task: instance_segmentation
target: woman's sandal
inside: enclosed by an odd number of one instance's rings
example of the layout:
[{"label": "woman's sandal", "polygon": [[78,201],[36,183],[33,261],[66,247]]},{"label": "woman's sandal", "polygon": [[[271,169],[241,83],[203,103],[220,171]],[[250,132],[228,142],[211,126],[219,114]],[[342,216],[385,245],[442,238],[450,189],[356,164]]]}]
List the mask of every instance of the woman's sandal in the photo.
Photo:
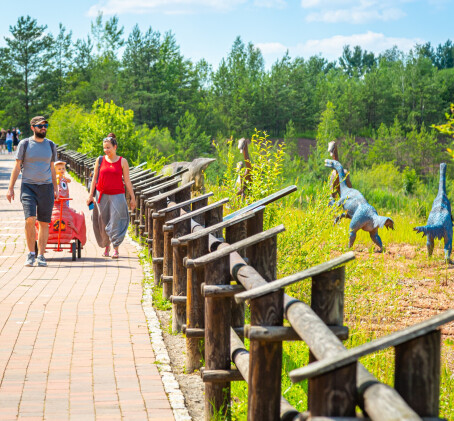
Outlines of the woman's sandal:
[{"label": "woman's sandal", "polygon": [[104,257],[109,257],[110,255],[110,247],[108,247],[110,246],[106,247],[104,253],[101,255]]},{"label": "woman's sandal", "polygon": [[115,249],[113,255],[111,256],[114,260],[115,259],[119,258],[119,254],[118,250]]}]

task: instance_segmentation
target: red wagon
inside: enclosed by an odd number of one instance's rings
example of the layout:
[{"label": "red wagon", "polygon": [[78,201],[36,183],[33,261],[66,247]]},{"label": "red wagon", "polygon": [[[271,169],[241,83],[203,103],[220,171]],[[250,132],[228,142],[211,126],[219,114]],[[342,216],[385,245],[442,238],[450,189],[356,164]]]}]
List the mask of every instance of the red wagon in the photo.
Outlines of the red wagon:
[{"label": "red wagon", "polygon": [[[81,251],[86,242],[86,233],[85,218],[82,212],[77,212],[68,205],[70,198],[66,197],[60,197],[59,199],[55,199],[51,222],[49,225],[49,238],[45,249],[60,252],[64,250],[69,250],[72,254],[72,259],[74,262],[77,258],[81,258]],[[36,239],[38,239],[38,222],[36,225]],[[35,243],[35,249],[37,249],[37,243]]]}]

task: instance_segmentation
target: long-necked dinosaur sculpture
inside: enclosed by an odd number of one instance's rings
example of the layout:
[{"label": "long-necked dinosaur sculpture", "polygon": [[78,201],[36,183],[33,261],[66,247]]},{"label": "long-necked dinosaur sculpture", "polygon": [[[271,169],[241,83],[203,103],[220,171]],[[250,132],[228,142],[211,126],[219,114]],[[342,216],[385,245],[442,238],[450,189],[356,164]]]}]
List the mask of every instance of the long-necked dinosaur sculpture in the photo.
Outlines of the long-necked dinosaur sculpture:
[{"label": "long-necked dinosaur sculpture", "polygon": [[446,262],[452,264],[450,257],[452,249],[453,227],[451,209],[451,205],[446,193],[446,163],[440,163],[440,176],[438,193],[433,203],[432,208],[425,226],[414,227],[414,230],[427,236],[427,245],[428,255],[431,256],[433,252],[435,238],[440,239],[444,238],[444,249]]},{"label": "long-necked dinosaur sculpture", "polygon": [[[239,183],[240,187],[236,194],[240,195],[244,198],[247,192],[246,192],[248,185],[252,181],[252,177],[251,170],[252,168],[248,149],[248,145],[252,142],[250,139],[241,138],[238,142],[238,148],[243,155],[244,159],[244,163],[245,171],[240,176]],[[242,171],[243,165],[238,167],[238,171]]]},{"label": "long-necked dinosaur sculpture", "polygon": [[356,233],[361,229],[368,232],[373,242],[379,247],[379,252],[383,251],[382,241],[378,233],[378,229],[384,227],[394,229],[394,223],[392,219],[388,217],[378,215],[374,207],[370,205],[359,191],[353,188],[349,188],[345,180],[345,173],[341,164],[338,161],[326,159],[325,166],[336,170],[339,176],[340,194],[340,199],[335,203],[339,206],[342,206],[346,212],[345,217],[351,218],[349,230],[349,248],[353,247],[356,237]]},{"label": "long-necked dinosaur sculpture", "polygon": [[[336,170],[332,170],[329,180],[332,192],[331,195],[333,198],[340,197],[340,189],[339,176]],[[328,145],[328,151],[330,154],[332,160],[339,161],[338,149],[336,141],[331,141]],[[352,186],[349,175],[347,170],[347,172],[345,180],[348,187],[352,189]]]}]

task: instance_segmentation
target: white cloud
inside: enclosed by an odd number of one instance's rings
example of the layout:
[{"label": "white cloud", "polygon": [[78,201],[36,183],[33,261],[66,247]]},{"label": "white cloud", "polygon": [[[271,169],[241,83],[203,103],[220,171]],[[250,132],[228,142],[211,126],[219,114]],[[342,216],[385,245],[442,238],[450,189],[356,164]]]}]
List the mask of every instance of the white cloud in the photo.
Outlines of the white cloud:
[{"label": "white cloud", "polygon": [[272,43],[257,43],[255,46],[260,49],[263,55],[265,56],[273,54],[280,55],[284,54],[287,50],[289,48],[280,43],[276,42]]},{"label": "white cloud", "polygon": [[373,52],[377,54],[391,48],[396,45],[400,51],[408,52],[417,43],[422,45],[425,41],[418,38],[406,38],[388,37],[381,33],[377,33],[369,31],[362,34],[355,34],[347,36],[342,35],[338,35],[328,38],[316,40],[311,40],[291,46],[286,46],[280,43],[264,43],[255,45],[261,50],[268,65],[272,63],[277,59],[281,58],[288,49],[291,57],[302,57],[309,58],[310,56],[319,55],[330,60],[336,60],[342,55],[343,47],[346,45],[354,46],[359,45],[363,49]]},{"label": "white cloud", "polygon": [[[169,14],[187,13],[191,13],[196,10],[205,9],[224,11],[229,10],[240,4],[245,3],[247,0],[159,0],[100,0],[97,4],[91,7],[88,12],[88,16],[96,16],[100,11],[105,15],[140,14],[154,12],[161,12]],[[282,0],[276,0],[277,4]]]},{"label": "white cloud", "polygon": [[353,0],[301,0],[301,7],[308,10],[314,10],[307,14],[306,20],[310,22],[338,23],[340,22],[358,24],[374,21],[383,21],[398,20],[407,14],[398,6],[410,0],[361,0],[357,1]]},{"label": "white cloud", "polygon": [[286,7],[286,5],[287,5],[285,0],[254,0],[254,5],[259,7],[274,8],[282,9]]}]

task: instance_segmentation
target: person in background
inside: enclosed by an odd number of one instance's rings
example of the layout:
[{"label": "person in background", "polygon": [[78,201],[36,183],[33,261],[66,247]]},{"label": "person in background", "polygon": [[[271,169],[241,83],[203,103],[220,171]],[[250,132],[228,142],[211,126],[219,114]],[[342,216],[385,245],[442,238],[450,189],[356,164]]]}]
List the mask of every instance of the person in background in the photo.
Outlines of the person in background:
[{"label": "person in background", "polygon": [[95,203],[92,217],[94,233],[99,246],[105,248],[103,256],[108,258],[110,254],[110,244],[112,244],[114,251],[111,258],[119,258],[119,247],[123,241],[126,234],[129,222],[128,206],[126,202],[125,191],[125,185],[131,198],[130,202],[131,210],[135,209],[136,203],[133,188],[129,176],[129,166],[126,159],[117,155],[117,140],[114,133],[110,133],[107,137],[103,139],[103,147],[105,156],[96,158],[93,179],[91,185],[87,205],[93,202]]},{"label": "person in background", "polygon": [[8,154],[12,154],[13,138],[13,134],[11,130],[9,128],[6,135],[6,145],[8,152]]},{"label": "person in background", "polygon": [[12,129],[13,139],[13,150],[16,151],[19,141],[17,132],[16,128],[14,128]]},{"label": "person in background", "polygon": [[[27,245],[29,252],[24,266],[33,266],[36,259],[39,266],[46,267],[47,263],[44,257],[44,253],[49,234],[49,230],[54,202],[54,198],[58,198],[58,189],[55,170],[53,163],[57,160],[56,145],[46,137],[48,123],[43,116],[36,116],[31,119],[30,123],[33,136],[20,142],[17,152],[16,162],[10,177],[9,185],[6,196],[9,202],[15,199],[14,186],[22,167],[22,178],[20,198],[24,210],[25,220],[25,233]],[[36,220],[38,220],[38,257],[35,256],[35,249],[36,233],[35,228]]]},{"label": "person in background", "polygon": [[2,154],[6,153],[6,136],[7,132],[5,129],[1,128],[0,133],[0,153]]}]

